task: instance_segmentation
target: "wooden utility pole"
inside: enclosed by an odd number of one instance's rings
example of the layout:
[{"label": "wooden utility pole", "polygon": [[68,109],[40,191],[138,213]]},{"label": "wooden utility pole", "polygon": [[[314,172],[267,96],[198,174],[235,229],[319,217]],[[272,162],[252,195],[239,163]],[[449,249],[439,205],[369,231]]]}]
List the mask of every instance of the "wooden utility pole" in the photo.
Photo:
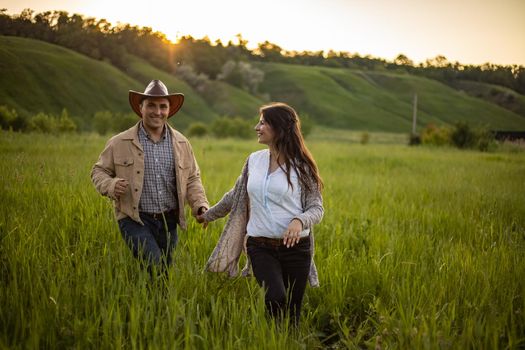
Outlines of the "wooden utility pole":
[{"label": "wooden utility pole", "polygon": [[417,116],[417,93],[414,94],[413,107],[413,116],[412,131],[412,135],[414,135],[416,134]]}]

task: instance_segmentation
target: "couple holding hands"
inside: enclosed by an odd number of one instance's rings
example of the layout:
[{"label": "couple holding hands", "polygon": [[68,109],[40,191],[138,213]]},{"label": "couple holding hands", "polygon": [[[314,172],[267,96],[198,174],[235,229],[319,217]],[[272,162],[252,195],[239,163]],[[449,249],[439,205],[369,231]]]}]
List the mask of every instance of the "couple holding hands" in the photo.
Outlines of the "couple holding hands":
[{"label": "couple holding hands", "polygon": [[266,149],[250,154],[233,188],[216,204],[210,209],[201,180],[200,172],[189,141],[179,132],[171,127],[166,121],[182,107],[184,94],[170,93],[160,80],[152,80],[143,93],[129,90],[129,101],[133,110],[141,119],[136,125],[110,139],[92,169],[91,178],[98,192],[114,200],[115,213],[122,236],[135,256],[151,266],[167,267],[172,264],[172,253],[178,241],[177,228],[186,229],[184,203],[190,206],[194,217],[205,226],[210,222],[229,215],[220,238],[207,263],[206,270],[214,272],[226,272],[232,277],[238,275],[238,261],[243,249],[248,254],[247,265],[243,270],[244,276],[252,272],[260,286],[265,289],[265,304],[270,315],[277,318],[288,316],[297,325],[299,321],[302,301],[307,284],[318,286],[317,270],[313,260],[313,226],[321,221],[323,214],[321,190],[323,185],[315,161],[305,145],[301,132],[299,117],[293,108],[283,103],[274,103],[260,107],[260,117],[255,129],[259,143],[267,145]]}]

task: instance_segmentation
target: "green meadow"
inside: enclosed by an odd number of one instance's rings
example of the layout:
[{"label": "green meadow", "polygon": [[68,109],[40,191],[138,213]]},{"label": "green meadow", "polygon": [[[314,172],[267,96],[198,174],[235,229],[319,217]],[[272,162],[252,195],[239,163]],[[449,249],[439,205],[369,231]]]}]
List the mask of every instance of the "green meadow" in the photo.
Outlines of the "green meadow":
[{"label": "green meadow", "polygon": [[[315,258],[320,274],[321,288],[307,288],[301,325],[298,330],[275,324],[265,316],[263,295],[253,278],[233,278],[203,272],[204,265],[218,238],[225,220],[214,222],[205,230],[191,218],[187,232],[180,232],[175,265],[166,277],[150,278],[126,248],[114,220],[110,201],[97,194],[90,182],[89,172],[108,138],[86,134],[60,137],[2,132],[0,137],[0,348],[157,349],[181,348],[194,349],[282,349],[325,348],[417,349],[516,349],[525,347],[525,265],[523,259],[525,248],[525,153],[500,152],[484,153],[444,148],[407,147],[399,136],[372,134],[371,144],[363,145],[340,130],[334,139],[326,130],[307,142],[318,163],[325,185],[324,195],[325,217],[315,229]],[[233,185],[248,154],[261,147],[255,141],[191,139],[211,204]]]}]

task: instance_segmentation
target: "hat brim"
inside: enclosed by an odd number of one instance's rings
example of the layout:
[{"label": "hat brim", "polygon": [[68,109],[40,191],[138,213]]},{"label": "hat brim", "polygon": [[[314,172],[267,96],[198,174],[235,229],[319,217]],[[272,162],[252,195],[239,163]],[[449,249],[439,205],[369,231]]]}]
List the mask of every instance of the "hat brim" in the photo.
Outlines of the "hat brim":
[{"label": "hat brim", "polygon": [[172,116],[182,107],[184,100],[184,95],[181,93],[177,93],[165,95],[151,95],[138,92],[129,89],[129,102],[132,109],[138,116],[142,118],[142,114],[140,108],[140,104],[144,98],[165,98],[169,100],[170,104],[170,110],[168,114],[168,118]]}]

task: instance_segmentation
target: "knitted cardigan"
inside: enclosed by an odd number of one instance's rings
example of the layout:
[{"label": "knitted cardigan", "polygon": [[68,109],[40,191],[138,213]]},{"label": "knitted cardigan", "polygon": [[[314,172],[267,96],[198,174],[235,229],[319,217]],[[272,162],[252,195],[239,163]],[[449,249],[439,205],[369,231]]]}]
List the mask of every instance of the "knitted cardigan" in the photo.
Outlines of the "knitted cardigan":
[{"label": "knitted cardigan", "polygon": [[[211,272],[228,272],[230,277],[238,276],[238,263],[240,255],[243,250],[249,214],[249,201],[247,189],[248,173],[248,161],[247,159],[241,173],[232,189],[224,195],[218,203],[205,212],[204,219],[209,222],[223,217],[230,214],[217,244],[207,262],[206,269]],[[321,193],[316,184],[311,177],[309,186],[311,190],[302,187],[301,200],[303,208],[303,213],[295,217],[302,222],[304,228],[310,228],[312,259],[308,279],[311,287],[319,287],[318,273],[313,259],[314,247],[313,225],[321,222],[324,212]],[[243,277],[249,275],[251,268],[248,258],[242,272]]]}]

